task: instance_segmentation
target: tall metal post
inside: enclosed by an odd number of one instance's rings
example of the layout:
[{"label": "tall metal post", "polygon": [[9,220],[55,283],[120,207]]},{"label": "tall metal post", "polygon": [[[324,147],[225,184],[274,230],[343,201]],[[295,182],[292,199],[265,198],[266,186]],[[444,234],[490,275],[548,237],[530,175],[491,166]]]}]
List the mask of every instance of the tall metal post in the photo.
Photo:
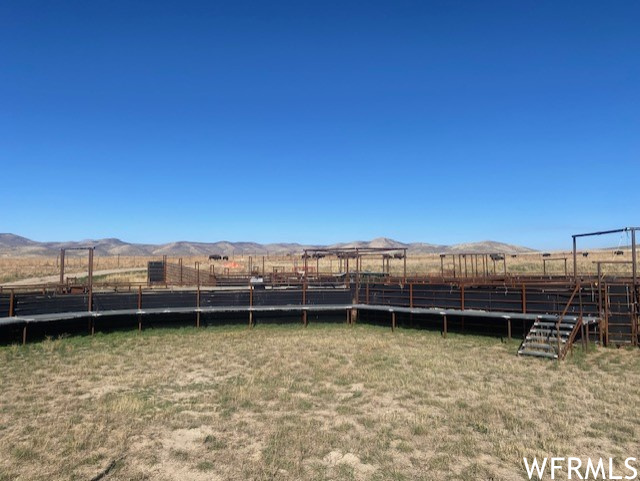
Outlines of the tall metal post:
[{"label": "tall metal post", "polygon": [[638,327],[637,322],[637,314],[636,310],[637,302],[637,298],[635,298],[638,294],[636,289],[637,275],[636,243],[635,234],[635,228],[631,228],[631,233],[632,255],[632,289],[635,299],[632,299],[632,323],[633,345],[637,345],[638,341],[637,331]]},{"label": "tall metal post", "polygon": [[249,285],[249,327],[253,327],[254,322],[253,319],[253,309],[252,311],[253,303],[253,290],[254,290],[253,286],[250,282]]},{"label": "tall metal post", "polygon": [[350,287],[350,283],[349,264],[349,255],[347,252],[345,262],[345,267],[346,275],[345,279],[347,287]]},{"label": "tall metal post", "polygon": [[406,283],[407,271],[407,263],[406,265],[407,259],[407,249],[404,249],[403,252],[403,284]]},{"label": "tall metal post", "polygon": [[200,307],[200,287],[199,280],[197,285],[196,300],[196,327],[200,327],[201,316]]},{"label": "tall metal post", "polygon": [[307,283],[307,281],[306,277],[303,281],[302,286],[302,304],[303,308],[302,319],[304,326],[306,327],[308,323],[308,314],[306,309],[304,309],[304,306],[306,306]]},{"label": "tall metal post", "polygon": [[574,283],[577,283],[577,244],[576,235],[572,236],[573,240],[573,271]]},{"label": "tall metal post", "polygon": [[92,298],[93,276],[94,250],[92,246],[89,250],[89,255],[88,278],[88,291],[89,295],[88,300],[88,310],[91,311],[92,309]]},{"label": "tall metal post", "polygon": [[635,228],[632,228],[631,231],[632,254],[632,275],[634,288],[637,283],[637,268],[636,245],[636,232]]},{"label": "tall metal post", "polygon": [[303,257],[304,263],[304,277],[307,278],[308,264],[307,260],[308,256],[307,251],[305,248]]},{"label": "tall metal post", "polygon": [[163,255],[163,261],[162,259],[163,265],[163,277],[165,285],[167,284],[167,255]]},{"label": "tall metal post", "polygon": [[360,255],[357,247],[356,250],[356,273],[355,294],[355,303],[358,304],[359,302],[359,297],[360,275]]},{"label": "tall metal post", "polygon": [[64,283],[64,279],[65,253],[65,249],[61,247],[60,254],[60,284],[63,285]]}]

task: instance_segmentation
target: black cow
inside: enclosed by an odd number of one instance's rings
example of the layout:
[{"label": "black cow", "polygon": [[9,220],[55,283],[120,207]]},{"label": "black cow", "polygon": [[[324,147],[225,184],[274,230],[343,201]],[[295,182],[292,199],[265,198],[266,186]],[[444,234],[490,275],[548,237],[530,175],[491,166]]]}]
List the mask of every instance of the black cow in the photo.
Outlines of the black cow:
[{"label": "black cow", "polygon": [[229,260],[229,257],[228,256],[224,256],[223,255],[222,260],[227,261]]},{"label": "black cow", "polygon": [[490,254],[490,256],[491,260],[496,261],[500,261],[504,260],[504,256],[500,254]]},{"label": "black cow", "polygon": [[394,256],[395,259],[402,259],[404,258],[404,254],[402,253],[395,253]]},{"label": "black cow", "polygon": [[223,258],[219,255],[210,255],[209,258],[210,262],[212,260],[220,260]]},{"label": "black cow", "polygon": [[618,250],[613,253],[616,255],[624,255],[624,252],[622,250]]},{"label": "black cow", "polygon": [[543,252],[542,257],[549,257],[552,255],[549,253],[544,253]]},{"label": "black cow", "polygon": [[588,258],[589,252],[584,252],[583,251],[582,256],[586,258],[587,256]]}]

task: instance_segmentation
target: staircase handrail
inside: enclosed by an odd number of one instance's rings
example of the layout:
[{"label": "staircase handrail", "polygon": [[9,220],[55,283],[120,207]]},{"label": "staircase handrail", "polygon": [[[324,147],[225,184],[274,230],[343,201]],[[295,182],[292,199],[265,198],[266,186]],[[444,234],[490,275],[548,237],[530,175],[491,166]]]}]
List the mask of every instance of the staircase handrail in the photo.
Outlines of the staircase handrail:
[{"label": "staircase handrail", "polygon": [[[572,302],[576,295],[580,290],[582,285],[578,281],[562,313],[558,319],[556,323],[556,327],[557,345],[558,343],[557,352],[558,360],[563,359],[566,354],[566,347],[570,344],[571,336],[567,339],[567,343],[564,350],[564,355],[561,347],[560,326],[570,307]],[[572,332],[576,330],[576,326],[582,322],[582,312],[580,312],[579,321],[574,326]]]}]

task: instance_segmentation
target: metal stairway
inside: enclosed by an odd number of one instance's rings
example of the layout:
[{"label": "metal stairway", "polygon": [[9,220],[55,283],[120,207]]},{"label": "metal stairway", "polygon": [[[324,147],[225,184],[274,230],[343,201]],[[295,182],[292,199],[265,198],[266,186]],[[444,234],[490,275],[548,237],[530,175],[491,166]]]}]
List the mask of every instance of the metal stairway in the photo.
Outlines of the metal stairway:
[{"label": "metal stairway", "polygon": [[583,325],[582,308],[580,307],[580,315],[567,316],[567,312],[569,311],[576,296],[581,290],[580,284],[578,283],[572,293],[561,315],[556,319],[551,319],[541,316],[535,321],[529,332],[521,344],[518,350],[518,355],[524,355],[563,360],[564,359],[578,332]]},{"label": "metal stairway", "polygon": [[574,341],[576,335],[582,324],[581,318],[576,317],[561,319],[558,321],[538,319],[535,321],[529,332],[518,349],[518,355],[534,356],[555,359],[563,359],[566,355],[568,349]]}]

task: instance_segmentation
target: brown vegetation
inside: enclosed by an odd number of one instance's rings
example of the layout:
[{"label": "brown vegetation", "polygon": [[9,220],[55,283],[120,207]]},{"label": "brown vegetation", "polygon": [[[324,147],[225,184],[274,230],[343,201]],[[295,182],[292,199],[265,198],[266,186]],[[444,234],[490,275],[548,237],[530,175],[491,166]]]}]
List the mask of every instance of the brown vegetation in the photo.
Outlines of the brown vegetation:
[{"label": "brown vegetation", "polygon": [[109,468],[106,480],[233,480],[270,479],[399,480],[470,479],[525,480],[522,456],[624,457],[637,454],[639,428],[635,402],[640,394],[640,359],[636,351],[600,349],[586,357],[579,352],[564,364],[515,357],[517,343],[502,343],[492,338],[451,335],[445,339],[435,332],[376,328],[316,325],[305,329],[297,327],[217,328],[130,332],[70,338],[0,348],[0,480],[90,479]]},{"label": "brown vegetation", "polygon": [[[219,274],[224,274],[227,267],[229,273],[249,271],[250,263],[253,271],[260,273],[266,272],[283,271],[289,272],[303,270],[304,262],[298,254],[285,256],[230,256],[230,262],[220,261],[210,261],[207,256],[191,256],[182,258],[184,266],[194,267],[198,261],[201,270],[208,271],[212,269]],[[34,257],[0,257],[0,284],[30,278],[55,275],[59,273],[59,263],[56,257],[32,256]],[[439,254],[410,255],[407,258],[407,273],[411,276],[440,275],[443,261],[445,276],[453,275],[453,257],[449,254],[442,262]],[[541,253],[518,254],[516,257],[506,256],[507,273],[514,275],[541,275],[543,271],[543,258]],[[134,268],[146,267],[148,261],[162,259],[157,257],[123,256],[102,257],[95,255],[94,270]],[[596,261],[630,261],[630,251],[624,251],[624,256],[616,256],[613,250],[592,251],[588,257],[578,256],[579,273],[596,275]],[[573,271],[573,262],[571,252],[555,252],[547,260],[546,273],[552,275],[564,275],[565,264],[563,258],[567,257],[567,270],[570,275]],[[331,272],[336,273],[345,270],[345,265],[333,256],[318,260],[308,259],[308,267],[312,274],[318,267],[321,272]],[[87,271],[87,255],[68,255],[65,264],[66,272],[70,275],[85,276]],[[362,267],[364,271],[383,272],[383,263],[380,256],[364,258]],[[629,264],[609,264],[602,267],[604,274],[628,274],[632,270]],[[147,278],[139,273],[123,274],[118,277],[118,282],[144,282]],[[389,263],[391,275],[403,275],[403,260],[391,259]],[[502,274],[504,270],[502,261],[493,262],[489,260],[487,267],[491,273]],[[460,261],[456,260],[456,275],[465,274],[464,260]],[[472,257],[468,257],[466,272],[469,277],[474,270]],[[482,273],[482,260],[478,259],[478,270]],[[355,262],[351,259],[350,270],[355,270]],[[169,262],[178,262],[178,258],[170,257]]]}]

